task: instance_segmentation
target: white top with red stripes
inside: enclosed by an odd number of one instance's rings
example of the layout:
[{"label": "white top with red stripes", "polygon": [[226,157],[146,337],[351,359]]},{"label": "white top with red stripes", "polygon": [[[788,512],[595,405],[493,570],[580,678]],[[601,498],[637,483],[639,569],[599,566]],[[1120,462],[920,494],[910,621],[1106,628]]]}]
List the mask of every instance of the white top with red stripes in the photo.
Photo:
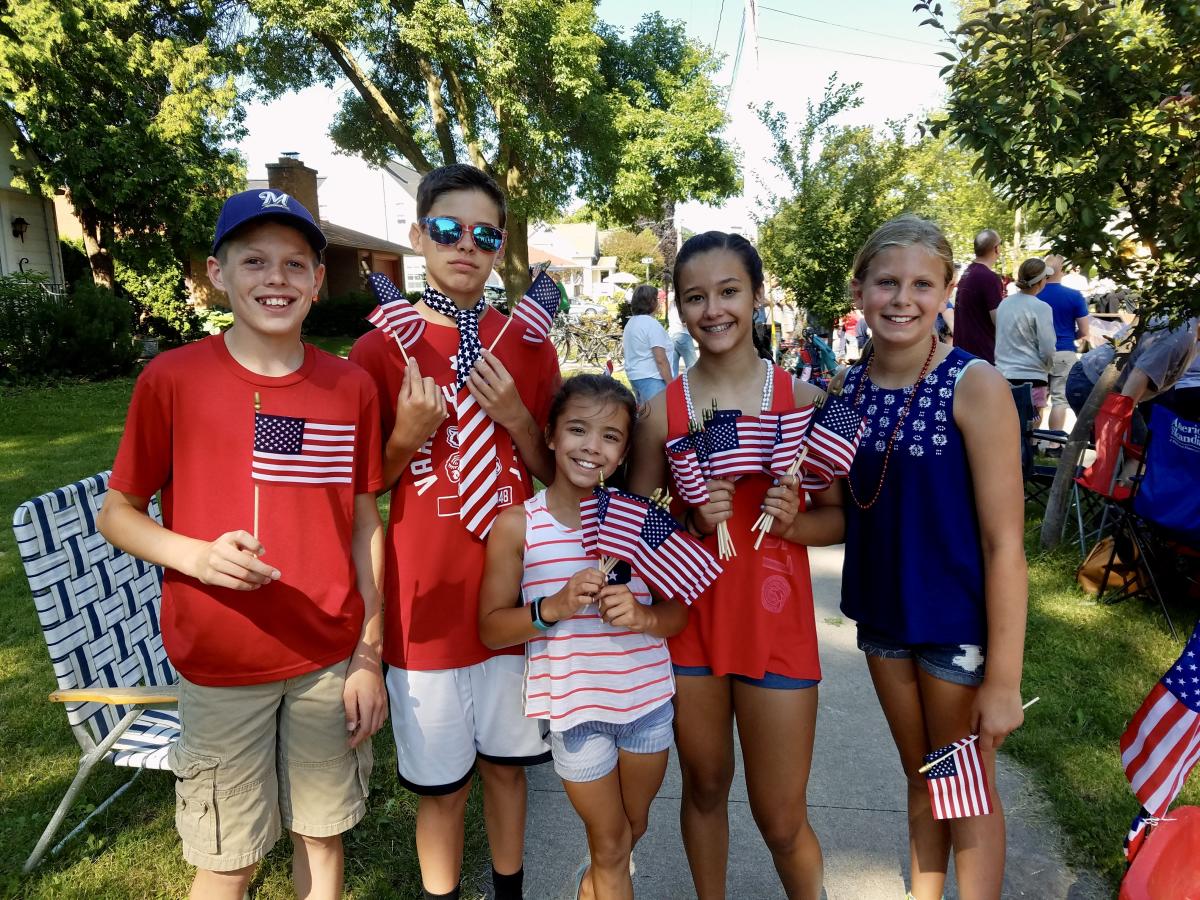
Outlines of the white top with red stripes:
[{"label": "white top with red stripes", "polygon": [[[548,719],[552,731],[565,731],[585,722],[628,723],[669,701],[674,693],[674,682],[666,640],[614,627],[601,620],[596,604],[591,604],[527,643],[524,707],[526,717]],[[547,510],[544,489],[524,503],[526,524],[521,592],[523,604],[558,592],[578,570],[598,564],[598,559],[583,551],[580,531],[563,526]],[[628,586],[639,602],[651,604],[652,598],[644,582],[635,573]]]}]

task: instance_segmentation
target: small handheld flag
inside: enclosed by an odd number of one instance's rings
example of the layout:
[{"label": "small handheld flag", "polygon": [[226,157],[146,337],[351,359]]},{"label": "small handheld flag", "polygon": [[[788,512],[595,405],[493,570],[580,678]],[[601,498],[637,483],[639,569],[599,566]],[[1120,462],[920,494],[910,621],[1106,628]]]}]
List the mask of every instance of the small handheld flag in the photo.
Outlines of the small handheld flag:
[{"label": "small handheld flag", "polygon": [[865,418],[858,413],[839,397],[829,396],[815,417],[809,437],[809,454],[805,466],[820,472],[830,472],[836,477],[847,475],[866,427]]},{"label": "small handheld flag", "polygon": [[1179,793],[1189,774],[1200,758],[1200,623],[1198,623],[1178,660],[1154,686],[1120,738],[1121,757],[1125,773],[1135,796],[1152,817],[1161,818]]},{"label": "small handheld flag", "polygon": [[355,425],[347,423],[338,423],[255,412],[251,476],[254,481],[262,483],[283,483],[301,485],[352,484],[355,449]]},{"label": "small handheld flag", "polygon": [[975,737],[970,737],[933,751],[925,756],[925,761],[935,763],[926,774],[934,818],[940,820],[986,815],[992,811],[986,775]]},{"label": "small handheld flag", "polygon": [[707,503],[709,499],[706,480],[697,448],[697,435],[690,434],[666,444],[666,454],[676,487],[682,500],[692,506],[698,506]]},{"label": "small handheld flag", "polygon": [[510,325],[515,321],[519,321],[526,327],[521,339],[527,343],[540,344],[547,339],[561,300],[561,295],[558,286],[543,269],[537,275],[528,289],[513,309],[504,325],[487,350],[491,351],[495,348]]},{"label": "small handheld flag", "polygon": [[407,352],[421,337],[426,326],[426,321],[390,280],[387,276],[380,273],[371,273],[368,277],[368,283],[379,304],[367,317],[368,321],[395,339],[407,361]]}]

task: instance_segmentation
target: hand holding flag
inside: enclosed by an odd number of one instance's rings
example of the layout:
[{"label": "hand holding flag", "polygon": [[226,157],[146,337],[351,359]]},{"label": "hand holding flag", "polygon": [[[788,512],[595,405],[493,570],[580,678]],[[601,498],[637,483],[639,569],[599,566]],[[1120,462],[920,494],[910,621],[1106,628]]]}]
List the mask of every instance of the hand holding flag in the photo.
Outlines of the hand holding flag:
[{"label": "hand holding flag", "polygon": [[396,287],[387,276],[380,273],[371,273],[368,277],[368,284],[380,304],[367,316],[367,320],[393,338],[397,343],[407,363],[408,357],[407,351],[421,338],[427,322]]}]

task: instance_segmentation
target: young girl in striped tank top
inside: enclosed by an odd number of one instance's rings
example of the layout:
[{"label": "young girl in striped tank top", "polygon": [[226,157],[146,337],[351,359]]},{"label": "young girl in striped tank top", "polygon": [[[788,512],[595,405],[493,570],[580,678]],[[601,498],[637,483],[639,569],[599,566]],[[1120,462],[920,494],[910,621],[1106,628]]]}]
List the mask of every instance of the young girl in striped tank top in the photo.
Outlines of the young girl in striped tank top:
[{"label": "young girl in striped tank top", "polygon": [[649,807],[663,780],[672,733],[674,682],[666,639],[680,632],[687,622],[687,609],[676,601],[655,602],[643,580],[636,575],[608,579],[582,547],[579,504],[603,478],[608,481],[625,459],[636,417],[635,397],[615,379],[598,375],[577,375],[563,382],[548,415],[547,442],[555,457],[556,475],[552,484],[521,506],[509,507],[499,516],[489,536],[480,603],[480,639],[492,649],[526,643],[525,715],[548,721],[555,767],[587,832],[591,864],[580,871],[579,898],[633,898],[629,859],[634,845],[646,829]]}]

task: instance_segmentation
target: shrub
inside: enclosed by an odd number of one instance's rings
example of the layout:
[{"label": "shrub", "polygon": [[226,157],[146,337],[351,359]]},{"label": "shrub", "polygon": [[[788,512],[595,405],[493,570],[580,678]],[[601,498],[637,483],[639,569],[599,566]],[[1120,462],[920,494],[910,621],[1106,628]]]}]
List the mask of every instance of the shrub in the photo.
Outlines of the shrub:
[{"label": "shrub", "polygon": [[365,318],[377,304],[373,295],[367,292],[356,291],[334,297],[323,299],[313,305],[305,321],[303,330],[306,335],[321,336],[343,336],[357,337],[369,331],[372,326]]},{"label": "shrub", "polygon": [[183,269],[177,255],[164,235],[152,234],[117,240],[113,252],[118,289],[129,296],[133,304],[137,321],[136,329],[139,334],[154,338],[167,345],[178,345],[204,336],[203,323],[190,302],[183,277]]},{"label": "shrub", "polygon": [[130,303],[84,280],[68,298],[53,297],[44,291],[40,279],[32,276],[0,276],[0,379],[11,382],[47,377],[105,378],[128,372],[137,358],[130,334],[133,315]]}]

